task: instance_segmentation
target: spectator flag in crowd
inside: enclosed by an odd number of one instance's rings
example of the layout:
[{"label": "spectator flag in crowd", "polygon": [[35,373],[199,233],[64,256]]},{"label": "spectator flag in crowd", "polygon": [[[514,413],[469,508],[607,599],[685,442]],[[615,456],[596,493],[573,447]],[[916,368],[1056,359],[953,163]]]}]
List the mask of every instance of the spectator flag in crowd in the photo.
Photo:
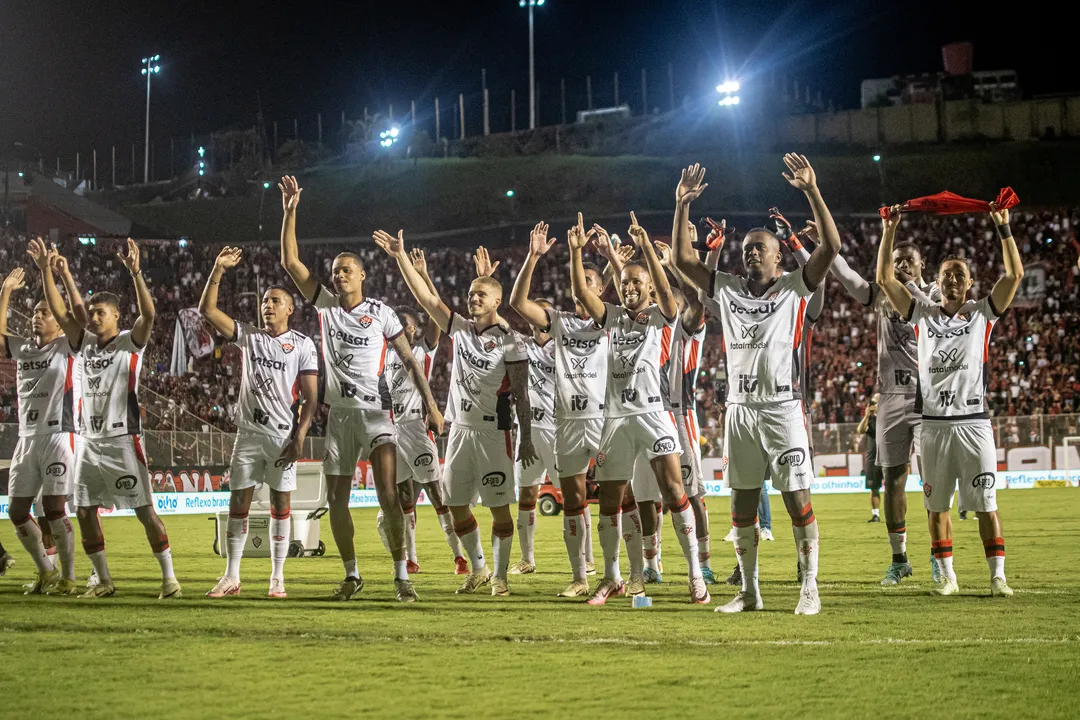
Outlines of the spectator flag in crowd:
[{"label": "spectator flag in crowd", "polygon": [[188,355],[195,359],[204,357],[212,353],[214,349],[214,341],[210,331],[197,308],[184,308],[179,311],[174,336],[172,357],[170,365],[170,374],[179,376],[188,371]]},{"label": "spectator flag in crowd", "polygon": [[178,316],[174,332],[172,351],[169,374],[176,376],[182,376],[186,372],[188,360],[187,355],[187,351],[182,324]]}]

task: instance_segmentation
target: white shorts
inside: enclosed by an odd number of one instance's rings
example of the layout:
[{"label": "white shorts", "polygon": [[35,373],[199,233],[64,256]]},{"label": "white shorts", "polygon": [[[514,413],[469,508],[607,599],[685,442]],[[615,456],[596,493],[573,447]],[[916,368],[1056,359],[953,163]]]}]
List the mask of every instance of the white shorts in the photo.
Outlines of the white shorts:
[{"label": "white shorts", "polygon": [[596,481],[630,481],[634,474],[634,464],[639,454],[645,454],[649,460],[664,455],[681,453],[678,437],[677,423],[670,411],[661,411],[624,417],[605,418],[597,461]]},{"label": "white shorts", "polygon": [[288,440],[257,433],[238,432],[236,438],[230,462],[230,490],[241,490],[253,487],[260,483],[264,483],[277,492],[291,492],[296,489],[296,463],[285,465],[278,462]]},{"label": "white shorts", "polygon": [[[533,428],[531,434],[534,448],[538,459],[526,469],[519,460],[515,462],[515,477],[517,487],[529,487],[543,485],[545,478],[549,478],[553,484],[558,484],[559,473],[556,467],[555,442],[555,429]],[[520,434],[518,440],[518,448],[520,451]]]},{"label": "white shorts", "polygon": [[397,432],[389,411],[340,408],[334,407],[330,409],[326,432],[325,449],[323,461],[324,473],[329,476],[347,476],[351,478],[355,472],[358,461],[368,459],[374,449],[384,444],[395,444],[397,440]]},{"label": "white shorts", "polygon": [[19,438],[13,454],[9,471],[9,497],[66,496],[71,494],[74,480],[77,450],[81,445],[81,439],[73,433],[54,433]]},{"label": "white shorts", "polygon": [[771,477],[773,487],[784,493],[811,488],[814,473],[807,429],[801,400],[790,400],[767,406],[753,406],[732,403],[728,405],[725,415],[725,443],[727,467],[725,477],[732,489],[740,490],[760,489],[765,479]]},{"label": "white shorts", "polygon": [[84,438],[76,460],[74,495],[76,507],[88,507],[101,506],[106,508],[133,509],[150,505],[152,501],[150,478],[141,438],[137,435],[127,435],[113,438],[99,439]]},{"label": "white shorts", "polygon": [[997,510],[996,497],[996,451],[991,423],[988,419],[962,421],[922,420],[922,474],[925,509],[934,512],[949,512],[954,492],[959,485],[959,506],[961,511],[990,512]]},{"label": "white shorts", "polygon": [[679,426],[679,439],[682,450],[680,458],[681,473],[684,489],[688,497],[704,497],[705,491],[702,474],[701,449],[696,416],[693,411],[686,411],[682,416]]},{"label": "white shorts", "polygon": [[396,477],[397,483],[404,483],[411,478],[417,483],[427,484],[439,481],[441,470],[437,446],[432,435],[428,429],[425,420],[403,420],[397,424],[397,466]]},{"label": "white shorts", "polygon": [[651,502],[662,502],[662,498],[653,468],[650,463],[650,459],[646,452],[640,452],[635,459],[633,467],[633,476],[631,480],[631,486],[636,501],[640,503]]},{"label": "white shorts", "polygon": [[445,504],[452,507],[467,506],[475,503],[478,499],[486,507],[502,507],[515,502],[513,449],[510,432],[492,429],[464,427],[453,423],[449,434],[442,483]]},{"label": "white shorts", "polygon": [[915,398],[896,394],[884,394],[879,397],[876,428],[876,465],[883,468],[908,465],[912,454],[920,455],[920,434],[921,416],[914,411]]},{"label": "white shorts", "polygon": [[591,418],[587,419],[558,419],[555,442],[557,470],[561,478],[585,474],[588,470],[591,460],[595,459],[598,452],[604,424],[604,418]]}]

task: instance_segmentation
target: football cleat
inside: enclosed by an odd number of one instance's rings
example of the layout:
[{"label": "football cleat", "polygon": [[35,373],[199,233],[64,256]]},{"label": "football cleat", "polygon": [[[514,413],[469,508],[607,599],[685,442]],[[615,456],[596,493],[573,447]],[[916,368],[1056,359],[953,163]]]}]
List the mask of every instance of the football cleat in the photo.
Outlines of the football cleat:
[{"label": "football cleat", "polygon": [[645,583],[643,575],[631,574],[630,578],[627,584],[626,589],[627,594],[631,596],[640,595],[644,595],[646,591],[645,587]]},{"label": "football cleat", "polygon": [[5,575],[8,570],[15,564],[15,559],[8,552],[3,552],[0,556],[0,576]]},{"label": "football cleat", "polygon": [[610,597],[618,597],[626,595],[626,585],[620,580],[615,580],[608,578],[603,578],[593,594],[587,599],[587,604],[595,606],[604,605]]},{"label": "football cleat", "polygon": [[880,516],[878,515],[872,515],[870,519],[866,522],[871,523],[880,523]]},{"label": "football cleat", "polygon": [[523,560],[522,560],[509,569],[509,574],[515,574],[515,575],[536,573],[536,564]]},{"label": "football cleat", "polygon": [[267,597],[277,599],[286,598],[287,594],[285,590],[283,578],[271,578],[267,595]]},{"label": "football cleat", "polygon": [[417,562],[408,559],[406,568],[408,575],[416,574],[420,573],[420,567]]},{"label": "football cleat", "polygon": [[169,578],[162,581],[162,588],[159,595],[159,600],[174,600],[182,598],[182,591],[181,586],[175,578]]},{"label": "football cleat", "polygon": [[28,586],[23,593],[26,595],[34,595],[47,594],[47,591],[59,581],[60,575],[58,571],[54,568],[43,572],[39,572],[35,581]]},{"label": "football cleat", "polygon": [[819,613],[821,609],[821,604],[816,585],[807,585],[802,588],[799,601],[794,612],[797,615],[815,615]]},{"label": "football cleat", "polygon": [[889,566],[881,583],[884,586],[893,586],[898,585],[903,578],[910,577],[913,573],[913,569],[910,563],[894,563]]},{"label": "football cleat", "polygon": [[89,589],[78,597],[81,599],[94,599],[108,597],[114,595],[116,590],[115,586],[110,579],[103,581],[99,578],[97,583],[89,588]]},{"label": "football cleat", "polygon": [[61,578],[50,588],[45,593],[49,595],[73,595],[77,594],[77,583],[73,580],[69,580],[65,578]]},{"label": "football cleat", "polygon": [[723,539],[724,542],[733,542],[737,539],[737,534],[736,527],[732,526],[727,535]]},{"label": "football cleat", "polygon": [[510,591],[508,583],[505,578],[496,577],[492,577],[491,582],[491,595],[495,597],[506,597],[510,595]]},{"label": "football cleat", "polygon": [[455,575],[469,575],[469,570],[468,563],[464,557],[455,557]]},{"label": "football cleat", "polygon": [[657,570],[646,567],[643,572],[643,580],[645,584],[659,584],[663,582],[661,573]]},{"label": "football cleat", "polygon": [[707,604],[712,600],[707,589],[705,581],[702,577],[697,577],[689,579],[689,589],[691,602],[697,604]]},{"label": "football cleat", "polygon": [[992,597],[1013,597],[1014,592],[1007,584],[1005,578],[1001,577],[994,577],[991,581],[991,593]]},{"label": "football cleat", "polygon": [[742,575],[740,567],[737,564],[730,576],[726,580],[726,584],[734,586],[741,586],[742,582]]},{"label": "football cleat", "polygon": [[937,584],[941,582],[941,577],[940,570],[938,564],[932,555],[930,559],[931,564],[932,576],[932,583]]},{"label": "football cleat", "polygon": [[932,592],[934,594],[942,596],[948,596],[959,592],[958,584],[956,580],[951,578],[944,578],[933,587]]},{"label": "football cleat", "polygon": [[569,584],[567,588],[558,594],[557,597],[562,598],[574,598],[588,595],[590,588],[587,580],[574,580]]},{"label": "football cleat", "polygon": [[712,585],[717,583],[716,579],[711,568],[712,567],[702,567],[702,577],[706,585]]},{"label": "football cleat", "polygon": [[455,592],[455,594],[471,594],[475,593],[477,589],[491,581],[491,573],[485,566],[478,571],[470,574],[459,588]]},{"label": "football cleat", "polygon": [[346,601],[350,600],[362,590],[364,586],[364,580],[360,577],[353,577],[347,576],[339,585],[331,595],[329,599],[333,601]]},{"label": "football cleat", "polygon": [[741,592],[736,595],[734,599],[728,603],[715,608],[714,612],[729,614],[753,611],[759,611],[763,609],[763,603],[760,595],[753,595],[747,592]]},{"label": "football cleat", "polygon": [[217,599],[222,597],[240,594],[241,584],[239,578],[233,578],[226,576],[222,576],[211,590],[206,593],[206,597]]},{"label": "football cleat", "polygon": [[394,584],[397,601],[408,603],[414,603],[420,600],[410,580],[406,579],[395,579]]},{"label": "football cleat", "polygon": [[586,575],[595,575],[597,571],[596,570],[595,562],[586,562]]}]

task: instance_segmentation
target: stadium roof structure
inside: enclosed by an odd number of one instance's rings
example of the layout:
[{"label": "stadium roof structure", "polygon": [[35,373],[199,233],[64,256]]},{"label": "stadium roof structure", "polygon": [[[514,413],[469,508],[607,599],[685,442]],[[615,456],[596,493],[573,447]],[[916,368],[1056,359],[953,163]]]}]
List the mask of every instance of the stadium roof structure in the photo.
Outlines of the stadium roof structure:
[{"label": "stadium roof structure", "polygon": [[60,228],[63,234],[76,234],[81,233],[111,236],[127,236],[131,231],[132,223],[130,219],[91,201],[73,192],[44,174],[34,173],[25,201],[27,212],[27,232],[45,235],[53,228]]}]

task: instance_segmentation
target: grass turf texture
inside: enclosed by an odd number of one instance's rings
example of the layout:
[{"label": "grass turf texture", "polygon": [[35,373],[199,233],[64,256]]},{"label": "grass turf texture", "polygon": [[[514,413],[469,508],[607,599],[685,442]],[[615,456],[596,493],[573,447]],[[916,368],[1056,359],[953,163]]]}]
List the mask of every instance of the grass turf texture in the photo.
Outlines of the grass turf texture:
[{"label": "grass turf texture", "polygon": [[[1074,717],[1080,696],[1080,626],[1076,619],[1080,549],[1076,489],[999,492],[1014,599],[992,599],[976,521],[954,521],[955,562],[962,595],[945,599],[929,596],[928,536],[918,495],[910,495],[909,549],[916,575],[894,590],[878,585],[890,557],[883,524],[869,524],[866,495],[822,495],[814,503],[821,527],[821,616],[796,618],[795,553],[782,503],[773,498],[775,543],[762,543],[761,578],[766,611],[731,617],[711,612],[734,594],[727,585],[712,586],[712,606],[688,605],[684,566],[670,522],[664,529],[665,584],[649,587],[653,608],[634,611],[626,598],[596,609],[554,595],[568,583],[560,517],[537,519],[537,574],[511,578],[512,597],[455,596],[451,557],[431,507],[418,508],[418,549],[422,573],[414,578],[422,603],[405,607],[393,599],[390,565],[376,534],[374,510],[354,510],[360,566],[367,584],[358,599],[343,605],[323,600],[343,575],[337,555],[286,561],[287,601],[265,599],[269,559],[243,560],[243,595],[213,602],[203,596],[223,570],[225,561],[211,553],[212,525],[202,516],[166,517],[184,600],[160,603],[158,570],[135,518],[104,520],[110,564],[119,589],[115,598],[96,601],[22,596],[31,563],[8,528],[2,537],[19,564],[0,581],[0,716],[171,717],[343,716],[442,717],[582,715],[615,709],[637,716],[710,717],[735,712],[741,717],[1031,717]],[[735,562],[732,546],[719,540],[727,532],[728,500],[711,500],[714,569],[725,577]],[[80,581],[89,573],[89,562],[77,551]],[[482,508],[477,514],[486,537],[490,518]],[[332,546],[327,519],[323,520],[323,538]]]}]

